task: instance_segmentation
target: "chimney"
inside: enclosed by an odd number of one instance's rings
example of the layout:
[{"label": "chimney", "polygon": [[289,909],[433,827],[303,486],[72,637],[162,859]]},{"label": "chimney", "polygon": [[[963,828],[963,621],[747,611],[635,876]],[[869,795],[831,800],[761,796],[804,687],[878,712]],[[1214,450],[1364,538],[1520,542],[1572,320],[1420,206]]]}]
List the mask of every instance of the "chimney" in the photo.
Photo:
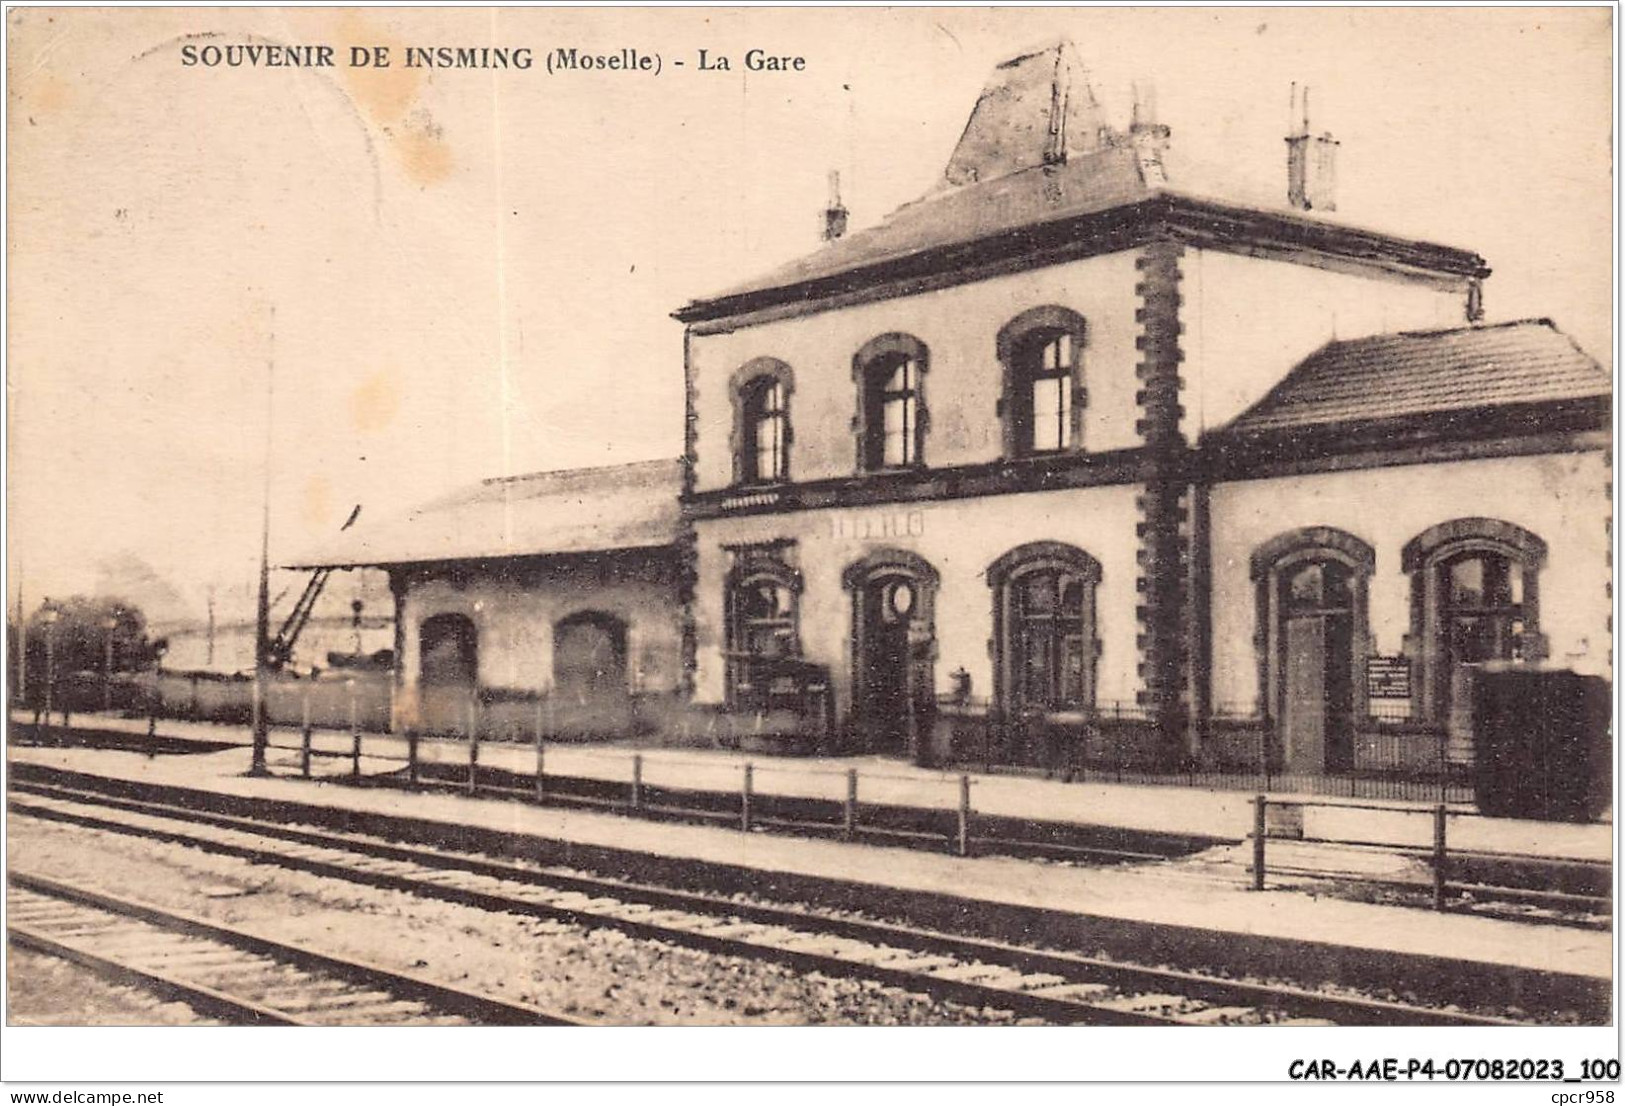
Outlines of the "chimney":
[{"label": "chimney", "polygon": [[1295,81],[1291,89],[1290,132],[1285,140],[1288,146],[1288,204],[1298,210],[1335,211],[1335,166],[1338,143],[1328,131],[1313,137],[1310,132],[1309,115],[1309,88],[1305,85],[1300,98]]},{"label": "chimney", "polygon": [[823,227],[822,236],[825,241],[833,241],[843,236],[846,232],[849,213],[847,208],[841,203],[838,171],[831,170],[829,174],[829,198],[828,205],[823,213]]},{"label": "chimney", "polygon": [[1133,85],[1133,109],[1129,134],[1142,182],[1148,189],[1167,186],[1164,158],[1171,132],[1169,127],[1156,122],[1156,99],[1154,86],[1148,86],[1143,96],[1139,84]]}]

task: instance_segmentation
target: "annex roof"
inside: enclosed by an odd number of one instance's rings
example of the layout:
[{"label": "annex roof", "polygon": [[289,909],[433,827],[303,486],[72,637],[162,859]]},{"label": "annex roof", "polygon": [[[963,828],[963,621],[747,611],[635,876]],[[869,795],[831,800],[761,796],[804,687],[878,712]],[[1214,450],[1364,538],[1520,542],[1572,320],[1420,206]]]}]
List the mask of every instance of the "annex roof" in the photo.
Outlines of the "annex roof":
[{"label": "annex roof", "polygon": [[1294,431],[1456,411],[1608,398],[1612,383],[1606,371],[1547,318],[1498,324],[1430,331],[1402,332],[1328,343],[1294,367],[1268,394],[1217,433],[1225,436]]},{"label": "annex roof", "polygon": [[660,460],[487,479],[472,487],[457,490],[403,514],[371,524],[362,522],[326,547],[284,565],[289,568],[358,567],[574,554],[667,546],[677,541],[681,461]]}]

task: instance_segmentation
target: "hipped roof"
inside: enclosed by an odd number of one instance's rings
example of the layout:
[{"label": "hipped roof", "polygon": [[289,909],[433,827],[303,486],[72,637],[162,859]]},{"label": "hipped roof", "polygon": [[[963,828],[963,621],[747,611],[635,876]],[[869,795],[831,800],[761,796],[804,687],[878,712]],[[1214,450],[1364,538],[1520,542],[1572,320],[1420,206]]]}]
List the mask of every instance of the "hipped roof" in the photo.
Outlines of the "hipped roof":
[{"label": "hipped roof", "polygon": [[1045,265],[1091,247],[1124,249],[1146,236],[1164,235],[1249,250],[1260,245],[1317,251],[1353,260],[1453,278],[1483,277],[1489,273],[1483,258],[1472,252],[1358,228],[1295,211],[1262,208],[1169,187],[1162,150],[1168,129],[1142,118],[1126,133],[1107,126],[1074,46],[1063,42],[1000,64],[987,83],[938,182],[925,196],[898,209],[876,225],[826,243],[821,249],[726,290],[694,300],[673,314],[686,324],[720,320],[787,305],[821,302],[870,287],[932,280],[993,260]]},{"label": "hipped roof", "polygon": [[1394,333],[1328,343],[1294,367],[1267,395],[1217,433],[1224,437],[1300,430],[1338,425],[1359,425],[1420,415],[1608,398],[1612,392],[1609,374],[1548,319],[1530,319],[1495,325]]}]

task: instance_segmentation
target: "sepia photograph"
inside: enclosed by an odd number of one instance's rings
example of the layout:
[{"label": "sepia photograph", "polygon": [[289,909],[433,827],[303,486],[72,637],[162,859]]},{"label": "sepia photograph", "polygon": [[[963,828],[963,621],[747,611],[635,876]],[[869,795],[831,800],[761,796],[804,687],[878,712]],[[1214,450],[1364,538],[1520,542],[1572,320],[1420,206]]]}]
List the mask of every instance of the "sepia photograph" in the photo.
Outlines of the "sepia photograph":
[{"label": "sepia photograph", "polygon": [[1523,1102],[1607,1103],[1618,1084],[1614,708],[1614,7],[141,8],[18,6],[6,9],[5,1082],[57,1088],[250,1080],[1059,1080],[1522,1085]]}]

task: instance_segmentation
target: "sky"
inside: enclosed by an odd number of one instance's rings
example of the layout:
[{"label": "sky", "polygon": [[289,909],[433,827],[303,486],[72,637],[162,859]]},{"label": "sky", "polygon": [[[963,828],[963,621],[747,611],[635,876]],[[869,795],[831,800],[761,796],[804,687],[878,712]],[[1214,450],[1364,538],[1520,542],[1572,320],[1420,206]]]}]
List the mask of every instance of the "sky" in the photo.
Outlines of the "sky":
[{"label": "sky", "polygon": [[[1479,251],[1494,269],[1485,294],[1489,320],[1548,316],[1611,367],[1611,12],[1606,9],[1116,9],[444,10],[242,9],[13,9],[8,12],[8,602],[104,587],[109,566],[146,565],[199,615],[208,586],[249,594],[268,483],[273,561],[325,544],[359,502],[365,517],[392,513],[481,477],[679,455],[682,429],[682,334],[670,311],[817,248],[828,171],[838,169],[856,230],[933,187],[995,63],[1066,36],[1076,42],[1107,113],[1126,125],[1133,83],[1155,87],[1159,118],[1170,126],[1172,187],[1275,207],[1283,204],[1289,84],[1312,86],[1313,126],[1339,138],[1338,220]],[[329,70],[184,66],[181,47],[239,43],[333,44],[341,64]],[[533,50],[531,70],[404,69],[404,47],[498,45]],[[571,45],[584,52],[658,54],[661,73],[546,72],[544,54]],[[745,50],[806,59],[801,72],[746,72]],[[389,69],[344,66],[350,45],[391,46]],[[730,58],[730,71],[697,71],[699,49]]]}]

